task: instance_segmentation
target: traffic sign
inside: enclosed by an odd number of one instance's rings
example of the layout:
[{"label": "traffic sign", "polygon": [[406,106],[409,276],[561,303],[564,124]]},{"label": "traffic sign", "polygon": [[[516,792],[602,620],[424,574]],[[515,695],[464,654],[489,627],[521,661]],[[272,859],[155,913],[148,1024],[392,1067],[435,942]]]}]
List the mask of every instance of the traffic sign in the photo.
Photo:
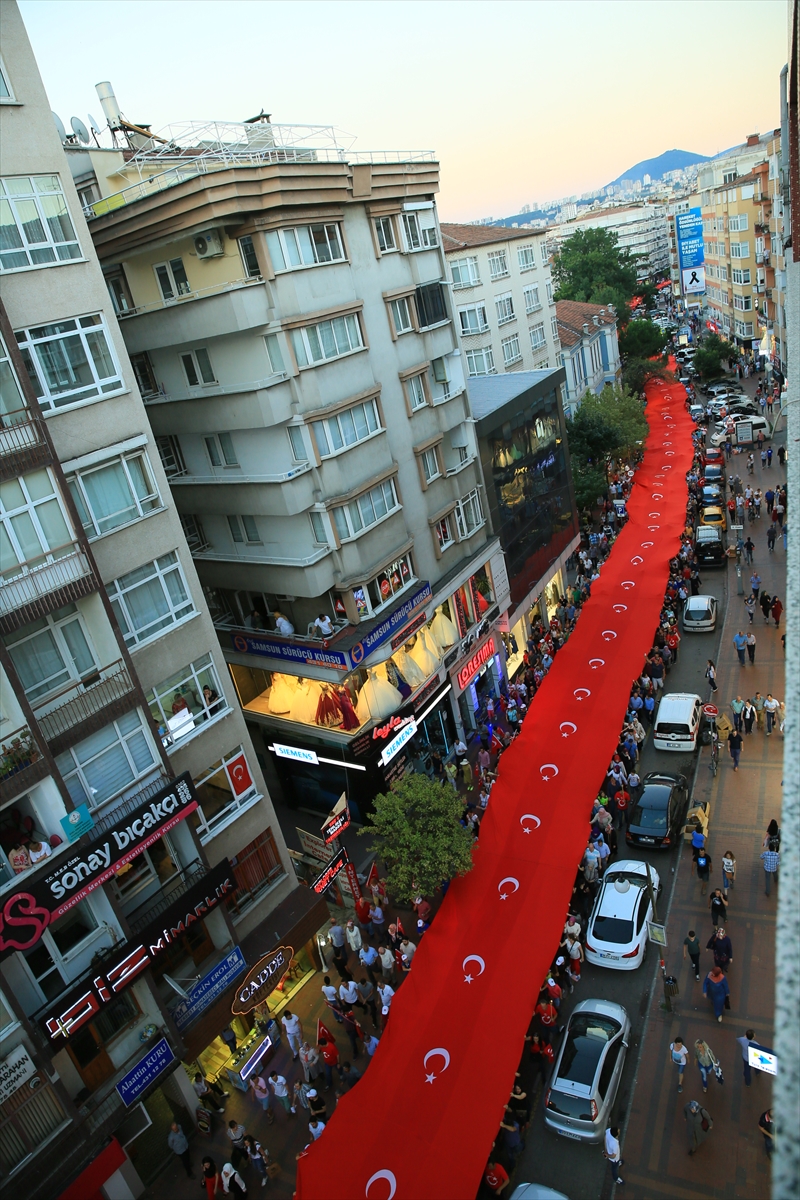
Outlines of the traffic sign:
[{"label": "traffic sign", "polygon": [[702,710],[705,715],[709,717],[717,717],[719,714],[719,710],[717,706],[710,703],[704,705]]}]

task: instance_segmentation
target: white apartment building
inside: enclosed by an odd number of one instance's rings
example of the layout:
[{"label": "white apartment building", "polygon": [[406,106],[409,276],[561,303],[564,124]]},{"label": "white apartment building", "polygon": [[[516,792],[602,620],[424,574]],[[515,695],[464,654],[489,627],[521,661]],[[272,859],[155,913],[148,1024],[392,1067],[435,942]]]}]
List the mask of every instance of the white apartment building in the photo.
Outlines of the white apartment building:
[{"label": "white apartment building", "polygon": [[559,346],[547,238],[544,231],[510,229],[502,226],[480,226],[443,223],[442,236],[453,292],[453,300],[468,378],[509,371],[549,369],[559,366]]},{"label": "white apartment building", "polygon": [[571,301],[557,301],[556,307],[561,347],[561,361],[565,371],[565,380],[562,386],[563,405],[565,417],[573,416],[587,390],[598,395],[607,384],[618,382],[621,369],[617,330],[617,319],[612,305],[603,305]]},{"label": "white apartment building", "polygon": [[[143,1105],[158,1092],[159,1111],[195,1110],[196,1097],[181,1059],[191,1065],[207,1044],[197,1044],[197,1021],[246,964],[247,936],[267,918],[281,935],[281,905],[295,891],[321,926],[327,907],[298,885],[216,636],[38,70],[17,6],[4,0],[0,121],[3,225],[0,321],[0,910],[0,1058],[4,1064],[0,1108],[0,1173],[8,1189],[49,1200],[78,1176],[131,1112],[121,1090],[150,1055],[158,1065],[140,1093]],[[126,1154],[108,1163],[109,1195],[138,1195],[143,1186]],[[143,1112],[137,1135],[164,1148],[164,1117],[147,1124]],[[187,983],[180,997],[170,979]],[[220,1069],[229,1062],[219,1042]]]},{"label": "white apartment building", "polygon": [[617,234],[619,248],[638,257],[637,271],[639,280],[651,279],[669,271],[669,245],[666,208],[659,204],[637,204],[620,207],[611,207],[595,210],[571,220],[547,228],[548,247],[552,255],[556,253],[564,241],[577,231],[598,228],[606,229]]},{"label": "white apartment building", "polygon": [[[356,820],[395,773],[429,767],[431,752],[450,753],[458,731],[474,726],[483,690],[496,685],[503,671],[502,649],[491,628],[509,594],[502,553],[487,524],[483,484],[435,201],[439,170],[432,154],[348,154],[328,128],[254,123],[189,124],[159,132],[164,142],[133,133],[106,95],[105,107],[118,148],[75,147],[69,156],[158,445],[242,709],[265,764],[288,803],[327,812],[345,791]],[[468,672],[478,640],[485,657]]]}]

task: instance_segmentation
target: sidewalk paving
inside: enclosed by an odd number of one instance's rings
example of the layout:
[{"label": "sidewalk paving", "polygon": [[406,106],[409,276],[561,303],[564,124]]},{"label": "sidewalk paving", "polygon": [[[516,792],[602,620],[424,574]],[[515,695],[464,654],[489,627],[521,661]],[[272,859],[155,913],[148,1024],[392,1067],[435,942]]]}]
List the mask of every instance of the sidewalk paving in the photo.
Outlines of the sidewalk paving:
[{"label": "sidewalk paving", "polygon": [[[771,1077],[753,1072],[753,1086],[745,1089],[740,1050],[735,1040],[751,1027],[758,1042],[773,1045],[776,893],[766,897],[760,856],[764,832],[771,817],[780,820],[783,738],[777,729],[769,739],[761,728],[745,739],[739,773],[734,773],[727,748],[723,743],[716,779],[709,770],[709,750],[701,752],[694,793],[697,800],[710,799],[712,806],[708,848],[713,863],[708,893],[721,884],[721,856],[730,849],[737,858],[737,874],[724,924],[733,944],[733,961],[728,975],[731,1007],[718,1025],[701,984],[713,961],[705,945],[713,931],[707,898],[691,868],[691,848],[683,845],[667,928],[666,968],[678,978],[680,991],[673,1014],[664,1011],[660,980],[654,987],[623,1150],[626,1200],[653,1200],[664,1195],[686,1200],[739,1197],[748,1200],[766,1200],[770,1193],[769,1161],[757,1125],[761,1113],[773,1103]],[[742,598],[736,594],[736,570],[728,569],[728,604],[717,665],[719,689],[713,701],[730,716],[730,701],[739,694],[752,697],[757,689],[783,700],[784,652],[773,620],[766,626],[758,609],[753,629],[757,638],[756,664],[740,667],[731,637],[748,622]],[[770,555],[766,545],[767,513],[747,528],[756,545],[755,562],[767,592],[785,597],[786,557],[781,538]],[[694,1098],[704,1105],[713,1119],[713,1130],[695,1155],[689,1158],[683,1113],[683,1105]],[[705,1038],[723,1066],[725,1082],[722,1087],[711,1077],[706,1096],[694,1057],[694,1040]],[[669,1044],[679,1034],[691,1052],[682,1094],[677,1092],[677,1072],[670,1059]],[[682,962],[683,938],[694,927],[703,948],[700,982],[696,982],[689,960]],[[771,470],[756,466],[756,485],[765,489],[787,477],[775,456]],[[749,568],[743,567],[744,587],[748,590]],[[682,650],[690,652],[690,639],[683,639]]]}]

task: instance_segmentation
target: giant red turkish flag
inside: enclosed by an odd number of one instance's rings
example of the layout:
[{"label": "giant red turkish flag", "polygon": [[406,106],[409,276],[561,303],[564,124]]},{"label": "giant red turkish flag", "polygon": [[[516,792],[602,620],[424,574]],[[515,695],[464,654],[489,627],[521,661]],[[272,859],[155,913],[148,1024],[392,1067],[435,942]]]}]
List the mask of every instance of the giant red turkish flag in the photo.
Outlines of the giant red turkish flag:
[{"label": "giant red turkish flag", "polygon": [[422,937],[411,971],[392,1002],[392,1018],[364,1078],[340,1100],[326,1130],[298,1163],[297,1200],[473,1200],[513,1084],[525,1034],[543,980],[557,947],[578,865],[586,845],[590,810],[616,746],[632,682],[640,673],[660,616],[671,557],[676,554],[685,522],[687,491],[685,476],[693,459],[684,388],[654,382],[647,386],[649,435],[627,508],[629,516],[571,636],[535,696],[516,742],[504,753],[470,874],[453,882],[430,930]]}]

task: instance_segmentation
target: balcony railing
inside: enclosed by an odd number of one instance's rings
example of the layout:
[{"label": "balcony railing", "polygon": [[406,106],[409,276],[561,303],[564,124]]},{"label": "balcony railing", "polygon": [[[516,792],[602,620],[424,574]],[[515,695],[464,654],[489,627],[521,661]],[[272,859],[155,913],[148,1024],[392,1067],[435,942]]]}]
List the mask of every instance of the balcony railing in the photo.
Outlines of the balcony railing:
[{"label": "balcony railing", "polygon": [[0,801],[9,800],[25,791],[48,774],[49,769],[38,745],[28,726],[24,725],[3,739],[0,749]]},{"label": "balcony railing", "polygon": [[124,817],[131,813],[159,791],[168,783],[169,779],[165,773],[161,772],[158,776],[142,786],[124,800],[111,803],[105,808],[102,816],[95,818],[94,835],[99,837]]},{"label": "balcony railing", "polygon": [[80,681],[69,686],[54,696],[50,696],[39,705],[34,704],[34,711],[47,708],[46,712],[36,712],[41,730],[50,742],[99,713],[107,714],[112,704],[130,695],[133,691],[133,683],[121,658],[103,669],[100,677],[93,676],[90,680]]},{"label": "balcony railing", "polygon": [[0,583],[0,614],[7,614],[35,603],[55,592],[92,576],[91,566],[82,551],[73,545],[54,550],[51,554],[59,556],[52,561],[40,564]]},{"label": "balcony railing", "polygon": [[[217,295],[247,287],[262,285],[264,281],[260,278],[245,278],[214,284],[202,289],[195,289],[181,293],[168,300],[164,299],[137,306],[117,314],[119,320],[123,321],[144,314],[177,307],[186,302]],[[198,388],[195,394],[200,395],[205,394],[204,389]]]},{"label": "balcony railing", "polygon": [[[211,398],[221,396],[244,394],[268,388],[289,378],[286,371],[280,371],[263,378],[238,384],[221,385],[221,384],[173,389],[168,392],[162,390],[146,394],[142,397],[146,405],[186,401]],[[137,312],[144,311],[138,308]]]},{"label": "balcony railing", "polygon": [[208,873],[207,867],[198,859],[181,868],[176,876],[166,882],[153,899],[149,899],[128,915],[128,922],[134,935],[143,929],[155,918]]},{"label": "balcony railing", "polygon": [[333,621],[333,633],[323,636],[311,622],[308,625],[306,634],[297,633],[286,635],[277,630],[249,627],[238,624],[232,616],[211,616],[216,630],[246,635],[252,638],[264,637],[292,643],[310,643],[320,644],[324,642],[330,646],[345,629],[352,628],[346,619]]},{"label": "balcony railing", "polygon": [[31,451],[45,444],[38,418],[33,415],[26,407],[0,415],[0,458]]}]

